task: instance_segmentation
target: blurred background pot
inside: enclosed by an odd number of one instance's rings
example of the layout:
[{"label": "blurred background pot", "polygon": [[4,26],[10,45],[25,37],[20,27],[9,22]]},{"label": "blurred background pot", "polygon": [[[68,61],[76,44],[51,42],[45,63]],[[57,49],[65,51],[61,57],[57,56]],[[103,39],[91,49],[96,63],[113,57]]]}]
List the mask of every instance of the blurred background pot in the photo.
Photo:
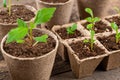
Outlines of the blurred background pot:
[{"label": "blurred background pot", "polygon": [[78,2],[78,6],[79,10],[80,18],[83,19],[89,16],[89,14],[88,14],[83,10],[88,7],[92,9],[94,11],[94,15],[100,17],[102,17],[116,13],[114,9],[115,5],[116,6],[120,8],[120,4],[119,6],[120,2],[119,0],[113,0],[115,1],[111,0],[77,0]]},{"label": "blurred background pot", "polygon": [[45,27],[46,25],[47,29],[51,29],[54,25],[60,25],[64,24],[69,23],[71,15],[72,9],[74,2],[74,0],[68,0],[67,2],[61,3],[54,3],[44,2],[41,0],[36,0],[37,8],[38,10],[46,7],[56,7],[56,12],[54,14],[53,18],[47,23],[42,25],[42,27]]}]

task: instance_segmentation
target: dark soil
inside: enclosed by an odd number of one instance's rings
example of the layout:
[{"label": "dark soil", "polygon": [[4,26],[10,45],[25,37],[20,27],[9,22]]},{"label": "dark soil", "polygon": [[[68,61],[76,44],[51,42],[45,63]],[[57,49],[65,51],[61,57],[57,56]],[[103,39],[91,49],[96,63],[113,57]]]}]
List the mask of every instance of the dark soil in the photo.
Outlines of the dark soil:
[{"label": "dark soil", "polygon": [[77,56],[81,59],[88,58],[86,57],[91,57],[99,55],[105,54],[105,50],[100,48],[96,45],[94,45],[94,47],[93,52],[90,48],[90,44],[88,43],[84,43],[81,41],[78,42],[70,44],[71,48],[75,51]]},{"label": "dark soil", "polygon": [[[23,44],[18,44],[14,42],[9,44],[5,44],[4,46],[4,50],[11,55],[18,57],[23,57],[21,58],[30,57],[36,57],[41,56],[45,54],[46,54],[54,49],[56,45],[56,41],[51,37],[49,36],[48,40],[47,38],[47,43],[40,43],[40,42],[36,45],[34,47],[29,45],[30,43],[30,41],[26,39],[26,42]],[[35,30],[34,31],[33,33],[35,37],[40,36],[43,34],[39,31]]]},{"label": "dark soil", "polygon": [[120,49],[120,40],[118,44],[116,44],[115,35],[116,34],[109,36],[108,37],[104,37],[102,38],[98,37],[98,39],[107,49],[107,50],[111,51],[118,50]]},{"label": "dark soil", "polygon": [[40,0],[42,1],[52,3],[64,3],[70,0]]},{"label": "dark soil", "polygon": [[67,34],[67,32],[66,28],[62,28],[56,31],[61,38],[64,39],[74,38],[78,37],[82,37],[84,35],[81,35],[80,31],[77,30],[73,33],[75,34]]},{"label": "dark soil", "polygon": [[106,19],[107,21],[112,22],[116,22],[116,23],[119,27],[120,29],[120,17],[118,16],[113,16],[115,17],[107,18]]},{"label": "dark soil", "polygon": [[12,23],[10,24],[16,23],[18,18],[23,20],[26,21],[30,21],[34,16],[35,18],[35,16],[34,12],[33,12],[25,7],[26,6],[20,5],[13,5],[11,9],[11,15],[8,14],[8,8],[5,8],[1,9],[0,14],[0,23],[7,23],[5,24],[10,23]]},{"label": "dark soil", "polygon": [[[108,32],[112,31],[112,28],[111,27],[106,25],[104,22],[100,21],[98,22],[96,22],[94,27],[95,33],[99,33]],[[82,25],[86,28],[87,24],[88,24],[90,23],[86,23]]]}]

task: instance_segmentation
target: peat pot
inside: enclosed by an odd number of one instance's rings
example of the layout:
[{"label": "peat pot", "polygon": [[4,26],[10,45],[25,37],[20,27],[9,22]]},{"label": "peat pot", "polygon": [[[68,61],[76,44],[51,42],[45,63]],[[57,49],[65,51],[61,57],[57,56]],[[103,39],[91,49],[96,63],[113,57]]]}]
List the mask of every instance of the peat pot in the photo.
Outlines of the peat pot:
[{"label": "peat pot", "polygon": [[57,50],[58,46],[58,40],[56,36],[51,32],[47,30],[40,29],[36,29],[45,34],[47,34],[52,37],[55,41],[55,45],[56,44],[54,49],[48,53],[41,56],[35,57],[25,58],[17,57],[13,56],[8,53],[7,54],[3,47],[4,45],[4,43],[7,37],[7,35],[2,39],[1,46],[1,50],[5,59],[5,60],[7,63],[7,65],[9,69],[10,75],[11,73],[12,80],[49,80],[53,66]]},{"label": "peat pot", "polygon": [[[72,70],[72,71],[75,75],[77,78],[81,78],[92,75],[95,70],[100,63],[104,58],[106,56],[108,56],[108,52],[107,51],[99,42],[99,41],[96,40],[95,45],[99,47],[96,47],[102,52],[103,50],[103,54],[100,55],[98,50],[96,53],[98,54],[95,56],[91,56],[83,58],[79,58],[78,55],[80,55],[81,52],[84,52],[82,51],[80,51],[80,53],[74,51],[74,50],[72,49],[76,47],[71,48],[73,47],[69,46],[75,43],[76,43],[75,47],[77,44],[80,45],[82,44],[80,43],[78,43],[76,42],[83,41],[85,39],[90,39],[87,37],[83,37],[78,39],[73,39],[69,40],[64,43],[67,48],[69,57]],[[86,54],[87,53],[84,53],[82,54]],[[77,50],[79,49],[77,48],[76,48]],[[84,50],[85,52],[86,50],[87,49]],[[89,54],[90,53],[87,54],[88,56]],[[83,47],[81,48],[83,49]],[[84,48],[86,48],[85,46]]]}]

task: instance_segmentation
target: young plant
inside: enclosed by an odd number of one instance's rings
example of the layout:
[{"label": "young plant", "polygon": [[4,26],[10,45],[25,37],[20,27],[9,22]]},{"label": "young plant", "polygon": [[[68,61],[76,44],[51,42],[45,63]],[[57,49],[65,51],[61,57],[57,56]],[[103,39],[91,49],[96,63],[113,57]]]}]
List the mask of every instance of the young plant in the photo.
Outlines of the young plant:
[{"label": "young plant", "polygon": [[66,31],[67,29],[67,34],[74,34],[74,33],[77,28],[77,24],[73,24],[73,25],[67,28]]},{"label": "young plant", "polygon": [[26,40],[25,39],[27,39],[28,42],[29,40],[29,45],[31,46],[35,46],[37,43],[42,42],[47,42],[48,35],[46,35],[46,34],[41,36],[35,37],[33,35],[33,29],[36,28],[37,25],[40,24],[48,22],[52,17],[56,9],[57,8],[44,8],[38,11],[36,16],[34,22],[30,22],[29,27],[23,20],[19,19],[17,20],[18,26],[17,28],[11,30],[8,34],[6,42],[7,44],[13,42],[20,43],[24,43]]},{"label": "young plant", "polygon": [[93,25],[90,27],[94,28],[95,23],[101,20],[99,19],[101,18],[95,17],[94,17],[92,9],[88,8],[86,8],[85,10],[89,15],[90,13],[90,17],[86,18],[87,22],[91,24],[88,25]]},{"label": "young plant", "polygon": [[115,22],[111,23],[112,30],[113,28],[116,32],[115,39],[116,37],[116,43],[118,43],[120,39],[120,32],[118,32],[118,27],[116,23]]},{"label": "young plant", "polygon": [[[9,0],[8,1],[8,9],[9,13],[8,11],[9,17],[11,14],[11,2],[13,1]],[[5,0],[3,0],[3,6],[6,7],[7,7],[7,1]],[[18,1],[19,0],[17,0],[17,1]]]},{"label": "young plant", "polygon": [[99,21],[100,19],[98,17],[94,17],[93,12],[90,8],[86,8],[85,10],[89,15],[90,13],[90,17],[86,18],[86,19],[89,24],[88,23],[87,28],[90,32],[90,40],[84,40],[84,42],[90,42],[91,51],[92,49],[93,51],[93,46],[95,41],[94,38],[95,33],[94,28],[95,23]]},{"label": "young plant", "polygon": [[114,8],[119,15],[120,17],[120,9],[118,7],[114,7]]},{"label": "young plant", "polygon": [[93,47],[95,40],[94,38],[95,32],[92,28],[92,24],[91,26],[87,26],[87,29],[91,30],[90,31],[90,40],[86,39],[82,42],[87,43],[89,42],[90,43],[90,47],[93,52]]}]

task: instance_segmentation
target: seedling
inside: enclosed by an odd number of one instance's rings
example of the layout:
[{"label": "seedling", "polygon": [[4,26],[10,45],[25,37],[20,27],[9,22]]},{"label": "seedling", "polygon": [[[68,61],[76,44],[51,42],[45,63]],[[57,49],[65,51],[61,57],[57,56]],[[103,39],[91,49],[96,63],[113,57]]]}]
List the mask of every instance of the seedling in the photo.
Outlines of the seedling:
[{"label": "seedling", "polygon": [[86,19],[89,24],[88,23],[87,28],[90,32],[90,40],[84,40],[85,44],[86,42],[90,42],[91,51],[92,49],[93,51],[93,46],[95,41],[94,38],[95,33],[94,28],[95,23],[99,21],[100,19],[98,17],[94,17],[93,12],[90,8],[86,8],[85,11],[89,14],[90,14],[91,17],[86,18]]},{"label": "seedling", "polygon": [[120,17],[120,9],[118,7],[114,7],[114,8],[119,15]]},{"label": "seedling", "polygon": [[72,26],[67,28],[66,31],[67,29],[67,34],[74,34],[74,33],[77,28],[77,24],[73,24]]},{"label": "seedling", "polygon": [[88,25],[93,25],[90,27],[94,28],[95,23],[101,20],[99,19],[101,18],[95,17],[94,17],[92,9],[88,8],[86,8],[85,10],[89,15],[90,13],[90,17],[86,18],[87,22],[91,24]]},{"label": "seedling", "polygon": [[[89,43],[88,42],[90,43],[90,47],[93,52],[93,46],[95,41],[94,37],[95,33],[95,31],[90,29],[90,40],[86,39],[82,41],[85,43]],[[89,29],[89,28],[88,27],[88,29]]]},{"label": "seedling", "polygon": [[[9,0],[8,1],[8,9],[9,13],[8,11],[9,17],[11,14],[11,2],[13,1]],[[6,7],[7,7],[7,1],[5,0],[3,0],[3,6]],[[17,0],[17,1],[18,1],[19,0]]]},{"label": "seedling", "polygon": [[19,19],[17,20],[18,26],[17,28],[11,30],[8,34],[6,42],[7,44],[13,42],[20,43],[24,43],[26,40],[25,39],[30,42],[29,45],[31,46],[35,46],[37,43],[42,42],[47,42],[48,35],[46,34],[38,37],[34,37],[33,34],[33,29],[36,28],[37,25],[40,24],[48,22],[52,17],[56,9],[57,8],[44,8],[38,11],[36,16],[34,22],[30,22],[29,27],[23,20]]},{"label": "seedling", "polygon": [[112,23],[111,24],[112,30],[113,28],[116,32],[116,36],[115,34],[116,39],[116,43],[118,43],[120,39],[120,32],[118,32],[118,27],[116,23],[114,22]]}]

